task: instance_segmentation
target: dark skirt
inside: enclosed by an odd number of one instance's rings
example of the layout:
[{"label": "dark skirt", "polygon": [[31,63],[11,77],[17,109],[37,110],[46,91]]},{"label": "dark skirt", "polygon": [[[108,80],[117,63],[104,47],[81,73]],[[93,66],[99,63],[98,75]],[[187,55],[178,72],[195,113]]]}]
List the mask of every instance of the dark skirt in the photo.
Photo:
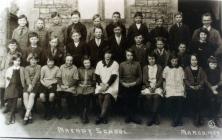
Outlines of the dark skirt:
[{"label": "dark skirt", "polygon": [[[41,92],[41,89],[42,87],[40,82],[36,83],[36,84],[33,88],[33,89],[30,93],[32,93],[37,94]],[[27,90],[28,90],[28,86],[24,89],[24,93],[25,92],[29,93]]]},{"label": "dark skirt", "polygon": [[10,82],[8,86],[5,90],[5,95],[4,99],[6,100],[8,99],[17,98],[21,97],[23,90],[23,89],[20,76],[20,70],[13,70],[13,72],[12,76],[10,80]]}]

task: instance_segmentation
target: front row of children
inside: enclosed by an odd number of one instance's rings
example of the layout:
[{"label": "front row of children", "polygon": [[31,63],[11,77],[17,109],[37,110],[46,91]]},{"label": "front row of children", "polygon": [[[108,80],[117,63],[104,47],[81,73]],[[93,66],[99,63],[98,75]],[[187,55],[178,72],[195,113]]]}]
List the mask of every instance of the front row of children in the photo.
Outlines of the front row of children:
[{"label": "front row of children", "polygon": [[220,78],[221,74],[217,64],[216,58],[212,56],[208,59],[209,69],[204,71],[198,64],[198,60],[197,55],[193,54],[190,57],[190,65],[184,69],[180,66],[178,57],[175,55],[170,56],[168,65],[164,68],[156,63],[156,57],[154,53],[150,53],[147,58],[148,64],[141,70],[140,63],[134,60],[134,50],[130,48],[126,50],[126,60],[119,65],[117,62],[112,59],[112,51],[106,50],[102,60],[98,62],[95,71],[91,66],[91,59],[87,56],[83,56],[82,63],[83,67],[78,69],[73,63],[73,58],[70,54],[65,57],[65,62],[60,68],[55,65],[55,61],[53,57],[48,56],[46,65],[42,67],[38,64],[39,58],[37,54],[31,52],[26,59],[31,64],[24,68],[20,66],[22,58],[18,52],[11,56],[12,64],[6,71],[5,99],[7,103],[5,112],[9,113],[6,123],[11,124],[15,123],[15,115],[17,103],[17,99],[21,97],[21,93],[23,93],[23,100],[26,111],[24,115],[24,124],[32,123],[32,110],[35,100],[35,96],[39,95],[39,97],[44,106],[45,111],[44,116],[46,120],[49,120],[55,112],[61,117],[62,107],[61,102],[62,98],[66,98],[67,108],[66,119],[71,118],[71,113],[73,106],[73,97],[80,96],[81,102],[81,118],[83,123],[89,123],[88,112],[91,95],[97,95],[100,109],[100,112],[96,120],[96,124],[104,123],[108,123],[108,116],[109,110],[112,104],[112,99],[116,100],[118,95],[122,94],[125,111],[125,123],[133,122],[140,124],[142,120],[137,116],[138,112],[137,102],[139,94],[144,97],[144,108],[149,110],[150,114],[148,118],[147,125],[160,124],[160,108],[163,98],[169,103],[172,116],[172,126],[180,126],[183,124],[182,119],[184,108],[183,104],[187,100],[192,111],[195,126],[201,126],[203,123],[203,113],[205,98],[210,104],[210,114],[216,125],[220,126],[218,115],[220,108],[220,100],[222,83]]}]

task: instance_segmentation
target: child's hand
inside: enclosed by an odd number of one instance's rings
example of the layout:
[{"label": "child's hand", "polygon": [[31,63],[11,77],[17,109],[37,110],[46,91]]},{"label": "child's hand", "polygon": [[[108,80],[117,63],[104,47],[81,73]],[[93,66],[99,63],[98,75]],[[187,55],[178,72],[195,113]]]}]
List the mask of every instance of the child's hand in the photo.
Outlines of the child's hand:
[{"label": "child's hand", "polygon": [[65,85],[61,85],[62,90],[63,89],[67,89],[69,87]]},{"label": "child's hand", "polygon": [[50,85],[49,84],[48,89],[52,88],[52,85]]},{"label": "child's hand", "polygon": [[27,90],[29,92],[31,92],[33,89],[33,87],[30,83]]}]

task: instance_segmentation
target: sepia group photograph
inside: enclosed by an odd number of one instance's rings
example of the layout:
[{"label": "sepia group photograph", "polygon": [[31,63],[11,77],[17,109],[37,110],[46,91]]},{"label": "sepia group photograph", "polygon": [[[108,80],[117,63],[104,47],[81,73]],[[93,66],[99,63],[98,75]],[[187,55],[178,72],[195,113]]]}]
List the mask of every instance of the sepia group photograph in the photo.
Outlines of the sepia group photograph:
[{"label": "sepia group photograph", "polygon": [[28,140],[35,139],[46,140],[50,139],[65,140],[96,139],[100,140],[113,139],[133,139],[137,140],[162,139],[222,139],[222,0],[216,0],[1,0],[0,5],[0,140]]}]

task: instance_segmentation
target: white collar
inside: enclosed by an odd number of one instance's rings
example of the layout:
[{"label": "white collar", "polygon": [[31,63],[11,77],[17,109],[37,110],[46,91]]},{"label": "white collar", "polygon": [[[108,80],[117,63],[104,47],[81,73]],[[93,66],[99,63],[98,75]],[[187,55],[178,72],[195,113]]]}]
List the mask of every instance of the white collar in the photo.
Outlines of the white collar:
[{"label": "white collar", "polygon": [[12,68],[16,70],[19,70],[20,68],[20,66],[14,66],[13,64]]},{"label": "white collar", "polygon": [[191,65],[191,70],[198,70],[198,66],[195,67]]},{"label": "white collar", "polygon": [[207,29],[209,32],[211,30],[211,26],[206,27],[204,24],[203,28]]},{"label": "white collar", "polygon": [[31,45],[32,48],[37,48],[37,45],[33,46]]},{"label": "white collar", "polygon": [[136,22],[136,25],[137,29],[140,29],[141,25],[141,23],[137,24]]},{"label": "white collar", "polygon": [[157,68],[157,65],[156,64],[152,66],[150,65],[148,65],[148,68]]},{"label": "white collar", "polygon": [[79,42],[74,42],[76,48],[77,46],[78,48]]}]

